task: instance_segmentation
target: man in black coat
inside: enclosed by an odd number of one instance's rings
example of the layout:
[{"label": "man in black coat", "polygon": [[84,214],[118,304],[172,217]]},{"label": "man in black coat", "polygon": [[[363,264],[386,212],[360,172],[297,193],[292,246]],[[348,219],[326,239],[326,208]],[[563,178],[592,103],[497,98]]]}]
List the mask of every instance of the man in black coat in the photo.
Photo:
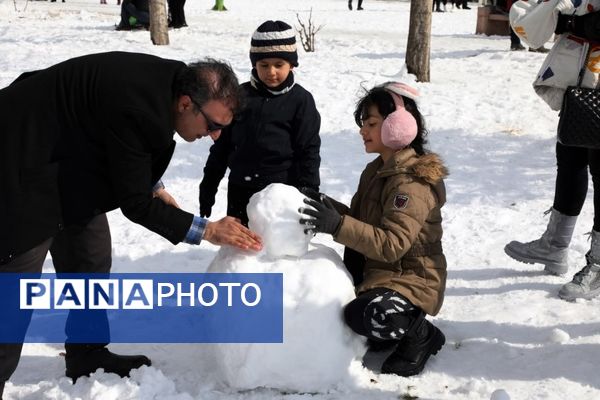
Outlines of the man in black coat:
[{"label": "man in black coat", "polygon": [[[238,81],[229,65],[212,60],[186,65],[182,62],[136,53],[111,52],[74,58],[40,71],[25,73],[9,86],[0,90],[0,222],[0,272],[40,272],[46,255],[50,250],[57,272],[109,272],[111,263],[110,233],[105,213],[118,208],[132,221],[142,225],[176,244],[182,241],[198,245],[202,239],[215,244],[257,250],[261,248],[260,238],[231,217],[212,222],[181,210],[173,198],[165,191],[160,179],[171,159],[175,145],[173,138],[175,130],[188,143],[208,135],[216,141],[222,129],[230,123],[239,101]],[[74,380],[99,368],[125,376],[134,368],[151,363],[145,356],[120,356],[107,351],[106,343],[78,344],[75,332],[81,327],[82,314],[72,314],[67,321],[66,374]],[[22,344],[0,344],[0,398],[6,381],[16,368]],[[108,343],[108,323],[105,314],[87,328],[105,331]]]}]

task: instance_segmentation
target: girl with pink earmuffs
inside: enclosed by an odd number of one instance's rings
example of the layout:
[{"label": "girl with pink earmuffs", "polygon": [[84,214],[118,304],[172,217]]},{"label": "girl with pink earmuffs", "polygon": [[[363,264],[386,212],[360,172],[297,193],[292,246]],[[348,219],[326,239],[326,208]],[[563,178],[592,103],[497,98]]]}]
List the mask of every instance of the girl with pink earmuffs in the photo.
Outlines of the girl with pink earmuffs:
[{"label": "girl with pink earmuffs", "polygon": [[358,102],[354,114],[367,153],[379,154],[362,172],[357,191],[348,207],[324,195],[307,189],[302,192],[309,197],[305,201],[309,207],[299,209],[306,233],[327,233],[333,235],[334,240],[345,245],[344,261],[354,281],[357,297],[346,306],[344,312],[345,321],[356,333],[367,337],[371,350],[393,350],[382,365],[381,372],[410,377],[421,372],[430,356],[436,354],[446,342],[441,330],[425,318],[425,314],[436,315],[442,306],[446,281],[446,261],[442,249],[442,223],[441,208],[446,199],[444,181],[447,171],[439,156],[426,150],[424,146],[427,132],[416,102],[419,95],[415,89],[403,83],[389,82],[369,90]]}]

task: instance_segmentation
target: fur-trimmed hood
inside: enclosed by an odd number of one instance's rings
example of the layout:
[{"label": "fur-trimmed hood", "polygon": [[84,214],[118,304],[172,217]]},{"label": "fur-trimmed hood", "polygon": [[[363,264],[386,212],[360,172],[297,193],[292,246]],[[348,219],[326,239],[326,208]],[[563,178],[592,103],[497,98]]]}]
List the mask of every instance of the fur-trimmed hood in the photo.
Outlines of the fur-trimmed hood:
[{"label": "fur-trimmed hood", "polygon": [[444,165],[440,156],[435,153],[430,153],[420,156],[411,148],[407,148],[395,153],[393,157],[388,160],[379,170],[378,175],[382,176],[388,176],[400,173],[412,175],[421,179],[432,185],[434,185],[449,175],[448,169]]}]

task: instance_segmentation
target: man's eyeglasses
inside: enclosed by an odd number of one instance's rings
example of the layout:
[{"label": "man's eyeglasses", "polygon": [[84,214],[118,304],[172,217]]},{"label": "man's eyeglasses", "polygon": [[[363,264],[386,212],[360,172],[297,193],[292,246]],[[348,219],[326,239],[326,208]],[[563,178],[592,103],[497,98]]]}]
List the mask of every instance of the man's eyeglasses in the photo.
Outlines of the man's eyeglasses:
[{"label": "man's eyeglasses", "polygon": [[203,116],[206,121],[207,125],[207,132],[213,132],[221,130],[227,127],[229,125],[222,125],[224,124],[217,123],[211,120],[202,109],[202,108],[198,106],[199,111]]}]

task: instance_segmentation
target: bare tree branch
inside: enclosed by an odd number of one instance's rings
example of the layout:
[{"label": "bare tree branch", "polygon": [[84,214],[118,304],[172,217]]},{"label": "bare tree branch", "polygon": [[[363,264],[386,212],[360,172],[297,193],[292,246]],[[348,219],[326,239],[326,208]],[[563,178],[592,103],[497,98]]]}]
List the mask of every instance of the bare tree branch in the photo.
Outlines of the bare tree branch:
[{"label": "bare tree branch", "polygon": [[308,21],[308,28],[306,25],[301,19],[297,12],[296,15],[300,28],[296,27],[296,29],[300,36],[300,40],[305,51],[308,52],[315,52],[315,37],[318,32],[322,29],[323,25],[317,27],[313,24],[312,17],[312,7],[310,10]]}]

